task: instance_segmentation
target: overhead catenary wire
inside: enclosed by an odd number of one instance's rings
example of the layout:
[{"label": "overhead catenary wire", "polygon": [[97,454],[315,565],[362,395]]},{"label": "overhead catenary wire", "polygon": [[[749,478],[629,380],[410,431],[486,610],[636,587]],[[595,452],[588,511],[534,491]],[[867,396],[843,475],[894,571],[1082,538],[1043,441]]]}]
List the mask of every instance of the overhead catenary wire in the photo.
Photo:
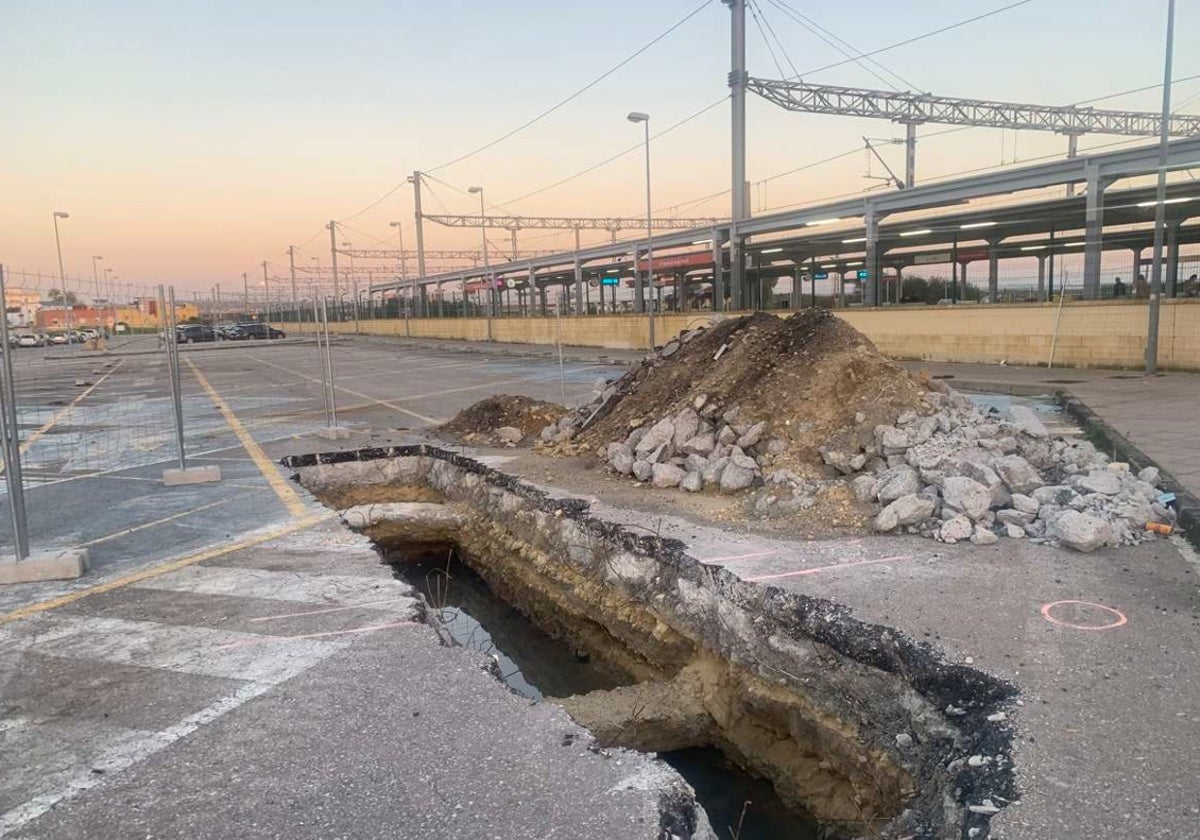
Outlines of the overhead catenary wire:
[{"label": "overhead catenary wire", "polygon": [[765,11],[760,9],[761,13],[762,22],[778,46],[781,53],[791,69],[793,74],[798,74],[798,70],[781,38],[777,34],[770,20]]},{"label": "overhead catenary wire", "polygon": [[[897,86],[868,65],[873,65],[912,89],[915,85],[879,62],[872,59],[862,51],[781,0],[768,0],[779,10],[838,52],[847,58],[847,63],[855,63],[889,87],[897,90]],[[802,74],[795,70],[793,78],[799,78]]]},{"label": "overhead catenary wire", "polygon": [[701,4],[674,24],[641,47],[576,91],[503,135],[473,150],[446,162],[430,168],[426,171],[435,172],[449,167],[485,151],[523,131],[581,96],[627,65],[680,28],[711,4],[714,0],[705,0]]},{"label": "overhead catenary wire", "polygon": [[770,56],[778,71],[780,77],[784,77],[786,73],[781,64],[757,10],[754,3],[747,1],[747,8],[748,8]]},{"label": "overhead catenary wire", "polygon": [[865,59],[927,39],[1031,3],[1034,0],[1019,0],[1006,5],[942,27],[863,53],[858,56],[822,66],[805,72],[801,76],[813,75]]},{"label": "overhead catenary wire", "polygon": [[[518,197],[496,205],[502,207],[512,205],[552,190],[593,172],[621,158],[644,148],[644,144],[639,142],[580,171]],[[730,96],[726,95],[719,99],[651,136],[651,142],[668,134],[707,113],[728,100]]]},{"label": "overhead catenary wire", "polygon": [[[435,166],[422,170],[423,175],[439,171],[462,162],[494,147],[529,128],[577,99],[620,70],[676,31],[714,2],[714,0],[703,0],[703,2],[677,22],[604,72],[568,96],[540,112],[511,130],[488,142],[470,151]],[[408,181],[404,180],[394,186],[374,201],[356,212],[338,221],[350,221],[373,209],[399,191]]]}]

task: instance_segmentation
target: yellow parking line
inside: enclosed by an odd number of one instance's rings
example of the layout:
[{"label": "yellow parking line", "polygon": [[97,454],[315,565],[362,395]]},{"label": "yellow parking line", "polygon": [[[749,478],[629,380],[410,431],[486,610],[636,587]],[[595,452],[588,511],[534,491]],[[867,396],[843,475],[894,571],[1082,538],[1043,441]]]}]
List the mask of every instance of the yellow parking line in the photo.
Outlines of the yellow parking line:
[{"label": "yellow parking line", "polygon": [[291,515],[297,517],[305,515],[309,509],[295,490],[280,473],[275,465],[191,359],[184,359],[192,371],[252,460]]},{"label": "yellow parking line", "polygon": [[[24,454],[39,440],[54,427],[77,405],[89,395],[114,373],[118,370],[125,360],[121,359],[113,367],[98,380],[52,416],[49,420],[31,434],[20,447],[20,453]],[[0,475],[4,470],[4,465],[0,465]]]},{"label": "yellow parking line", "polygon": [[[78,548],[84,548],[99,544],[150,528],[154,527],[210,509],[227,503],[245,494],[239,494],[239,496],[223,499],[139,525],[135,526],[79,544]],[[260,492],[262,488],[254,488]],[[152,480],[158,482],[157,478]]]},{"label": "yellow parking line", "polygon": [[311,526],[335,515],[327,512],[312,515],[300,520],[294,520],[269,531],[221,546],[206,549],[194,554],[133,573],[111,581],[28,606],[0,615],[0,625],[5,624],[73,603],[87,597],[108,592],[148,579],[257,545]]}]

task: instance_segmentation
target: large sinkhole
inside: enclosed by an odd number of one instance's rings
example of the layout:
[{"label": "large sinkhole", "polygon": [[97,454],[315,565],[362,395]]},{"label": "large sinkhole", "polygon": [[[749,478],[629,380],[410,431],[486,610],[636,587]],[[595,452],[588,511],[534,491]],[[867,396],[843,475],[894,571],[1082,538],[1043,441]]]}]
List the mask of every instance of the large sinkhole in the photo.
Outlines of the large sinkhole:
[{"label": "large sinkhole", "polygon": [[[548,635],[517,609],[493,593],[484,579],[474,569],[481,561],[466,562],[456,545],[386,540],[378,546],[397,577],[410,585],[425,598],[432,616],[449,641],[492,658],[495,675],[515,693],[532,700],[561,699],[632,685],[637,680],[587,651],[575,649],[562,640]],[[692,786],[718,837],[745,840],[816,840],[827,835],[809,813],[785,805],[768,780],[751,775],[714,747],[697,745],[658,754]]]},{"label": "large sinkhole", "polygon": [[428,615],[445,642],[470,647],[491,658],[495,675],[523,697],[560,705],[603,746],[659,754],[690,782],[719,837],[987,838],[990,817],[1016,796],[1010,758],[1012,732],[1003,722],[1014,688],[887,627],[865,623],[836,603],[741,580],[727,570],[698,562],[681,543],[597,518],[584,502],[556,497],[469,458],[426,445],[292,458],[300,482],[378,546],[389,563],[429,604]]}]

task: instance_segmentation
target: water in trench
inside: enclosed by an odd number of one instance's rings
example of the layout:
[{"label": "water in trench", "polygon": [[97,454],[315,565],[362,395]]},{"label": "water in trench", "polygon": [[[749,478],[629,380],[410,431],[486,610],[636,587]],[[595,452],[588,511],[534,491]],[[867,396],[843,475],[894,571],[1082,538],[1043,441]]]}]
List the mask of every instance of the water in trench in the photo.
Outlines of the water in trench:
[{"label": "water in trench", "polygon": [[1081,436],[1083,431],[1050,394],[1028,396],[993,392],[964,390],[963,393],[968,397],[983,411],[994,409],[1004,418],[1008,417],[1009,409],[1015,405],[1028,407],[1038,414],[1039,418],[1052,434],[1070,438]]},{"label": "water in trench", "polygon": [[[517,610],[494,595],[484,580],[459,559],[452,545],[388,545],[383,558],[392,565],[396,576],[422,593],[456,642],[495,658],[501,678],[513,692],[533,700],[549,697],[562,697],[629,684],[631,680],[570,650],[568,646],[544,633]],[[768,781],[753,777],[729,761],[715,748],[694,748],[659,754],[696,790],[697,799],[704,808],[714,830],[722,840],[817,840],[825,835],[809,815],[791,810],[781,801]]]}]

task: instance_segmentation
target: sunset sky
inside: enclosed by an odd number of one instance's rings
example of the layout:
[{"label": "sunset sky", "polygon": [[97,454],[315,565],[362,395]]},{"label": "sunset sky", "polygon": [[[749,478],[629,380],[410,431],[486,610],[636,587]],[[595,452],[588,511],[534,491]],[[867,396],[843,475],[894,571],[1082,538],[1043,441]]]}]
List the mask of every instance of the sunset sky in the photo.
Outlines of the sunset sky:
[{"label": "sunset sky", "polygon": [[[310,2],[6,0],[0,37],[5,91],[1,261],[12,271],[57,272],[51,211],[68,211],[62,232],[67,274],[91,277],[92,254],[137,288],[161,282],[206,295],[215,283],[240,285],[242,271],[260,278],[263,259],[277,276],[287,272],[286,248],[294,244],[304,265],[329,259],[325,221],[346,220],[341,239],[362,247],[395,246],[394,219],[412,224],[412,191],[406,186],[360,215],[414,169],[431,170],[507,132],[589,82],[701,6],[701,0],[611,0],[607,2],[351,0],[336,4]],[[624,119],[630,109],[649,112],[658,131],[726,96],[729,11],[712,0],[690,21],[587,93],[531,128],[481,154],[434,172],[426,211],[471,213],[478,205],[465,188],[482,184],[489,207],[527,215],[639,215],[644,212],[642,157],[635,152],[556,189],[516,200],[637,144],[642,130]],[[992,17],[877,56],[889,84],[940,93],[1060,105],[1161,82],[1166,0],[1034,0]],[[788,113],[751,96],[749,110],[749,176],[755,213],[868,188],[862,136],[889,138],[903,133],[891,124]],[[757,0],[759,21],[785,45],[774,49],[784,71],[812,81],[880,87],[885,83],[853,63],[809,74],[844,57],[784,12],[794,8],[860,50],[870,51],[1006,5],[1005,0],[810,3]],[[721,104],[654,143],[654,207],[667,215],[728,215],[728,195],[678,209],[680,204],[728,188],[728,104]],[[917,180],[1061,152],[1066,142],[1059,136],[974,129],[930,138],[919,146]],[[1183,3],[1177,21],[1176,78],[1200,73],[1193,48],[1200,33],[1200,8]],[[751,75],[775,78],[780,73],[752,16],[748,31]],[[475,248],[479,234],[429,226],[428,248]],[[1094,103],[1098,107],[1158,110],[1160,93],[1154,90]],[[567,247],[571,234],[527,231],[521,244],[536,249]],[[1188,113],[1200,109],[1199,79],[1175,86],[1175,105]],[[837,161],[782,178],[780,173],[857,148]],[[1126,139],[1083,137],[1083,150]],[[904,165],[900,147],[884,150],[897,171]],[[507,233],[493,231],[492,242],[507,248]]]}]

